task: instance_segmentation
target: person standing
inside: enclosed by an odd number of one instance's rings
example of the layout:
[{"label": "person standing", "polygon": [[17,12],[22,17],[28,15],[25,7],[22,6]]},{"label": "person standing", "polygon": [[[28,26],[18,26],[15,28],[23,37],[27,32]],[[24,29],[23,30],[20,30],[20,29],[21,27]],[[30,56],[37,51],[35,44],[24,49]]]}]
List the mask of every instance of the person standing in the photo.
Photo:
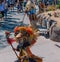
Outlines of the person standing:
[{"label": "person standing", "polygon": [[21,12],[23,12],[23,4],[24,0],[18,0],[18,10]]},{"label": "person standing", "polygon": [[44,5],[42,1],[40,1],[38,5],[39,7],[39,13],[44,12]]},{"label": "person standing", "polygon": [[4,12],[5,18],[7,18],[7,14],[8,8],[8,4],[6,0],[4,0],[4,4],[5,8]]},{"label": "person standing", "polygon": [[24,0],[24,8],[26,6],[27,0]]},{"label": "person standing", "polygon": [[32,0],[28,0],[25,8],[25,15],[26,13],[29,18],[30,22],[30,23],[32,27],[34,30],[37,29],[37,24],[35,23],[37,23],[36,10],[34,2]]}]

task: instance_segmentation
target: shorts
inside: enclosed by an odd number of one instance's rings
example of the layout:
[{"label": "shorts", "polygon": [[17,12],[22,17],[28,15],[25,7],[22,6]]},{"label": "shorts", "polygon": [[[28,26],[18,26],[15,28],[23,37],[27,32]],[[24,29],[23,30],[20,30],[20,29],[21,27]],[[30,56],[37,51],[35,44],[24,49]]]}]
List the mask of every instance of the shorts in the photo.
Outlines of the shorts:
[{"label": "shorts", "polygon": [[31,15],[36,13],[36,11],[37,10],[33,9],[29,11],[28,10],[27,15]]}]

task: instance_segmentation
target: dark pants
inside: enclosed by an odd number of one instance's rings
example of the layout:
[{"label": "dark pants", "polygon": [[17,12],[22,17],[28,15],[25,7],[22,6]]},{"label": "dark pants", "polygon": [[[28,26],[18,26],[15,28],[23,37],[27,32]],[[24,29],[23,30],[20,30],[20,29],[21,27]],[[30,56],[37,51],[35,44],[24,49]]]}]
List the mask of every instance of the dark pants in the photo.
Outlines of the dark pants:
[{"label": "dark pants", "polygon": [[27,2],[24,2],[24,7],[25,7]]},{"label": "dark pants", "polygon": [[23,1],[19,2],[20,6],[20,10],[24,11],[23,10],[23,2],[21,2]]},{"label": "dark pants", "polygon": [[4,12],[4,14],[7,18],[7,13],[8,9],[5,9]]}]

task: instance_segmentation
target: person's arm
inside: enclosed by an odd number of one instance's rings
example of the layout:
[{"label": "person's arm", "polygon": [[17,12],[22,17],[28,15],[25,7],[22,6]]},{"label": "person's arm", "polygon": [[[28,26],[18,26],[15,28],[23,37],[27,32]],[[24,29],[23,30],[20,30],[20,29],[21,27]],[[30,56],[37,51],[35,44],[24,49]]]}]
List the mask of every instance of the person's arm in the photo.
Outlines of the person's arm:
[{"label": "person's arm", "polygon": [[33,53],[32,55],[32,51],[31,53],[29,46],[28,48],[27,46],[26,51],[29,57],[32,57]]}]

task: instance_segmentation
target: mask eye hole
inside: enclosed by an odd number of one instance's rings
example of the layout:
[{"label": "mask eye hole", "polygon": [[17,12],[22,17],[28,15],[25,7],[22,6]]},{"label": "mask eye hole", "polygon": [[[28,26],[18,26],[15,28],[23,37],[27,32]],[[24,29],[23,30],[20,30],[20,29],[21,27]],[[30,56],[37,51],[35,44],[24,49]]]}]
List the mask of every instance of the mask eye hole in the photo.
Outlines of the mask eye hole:
[{"label": "mask eye hole", "polygon": [[15,35],[19,34],[19,31],[17,31],[14,35],[17,36]]}]

